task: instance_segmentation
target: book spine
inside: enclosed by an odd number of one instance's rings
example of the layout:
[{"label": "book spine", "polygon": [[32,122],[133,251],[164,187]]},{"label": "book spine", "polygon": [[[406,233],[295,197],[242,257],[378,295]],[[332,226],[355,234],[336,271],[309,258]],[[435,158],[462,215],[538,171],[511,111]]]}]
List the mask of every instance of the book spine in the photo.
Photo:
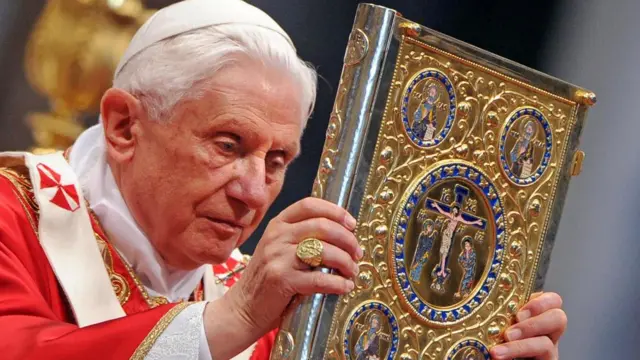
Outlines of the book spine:
[{"label": "book spine", "polygon": [[[351,34],[346,48],[340,80],[333,108],[327,128],[325,141],[316,178],[313,185],[312,196],[324,199],[345,208],[348,206],[352,187],[367,132],[383,66],[389,44],[393,34],[393,26],[398,13],[391,9],[369,4],[360,4],[357,10]],[[271,359],[291,359],[302,360],[323,358],[333,313],[339,296],[316,294],[311,296],[299,297],[294,300],[283,320],[271,354]],[[331,269],[319,268],[315,271],[331,272]]]}]

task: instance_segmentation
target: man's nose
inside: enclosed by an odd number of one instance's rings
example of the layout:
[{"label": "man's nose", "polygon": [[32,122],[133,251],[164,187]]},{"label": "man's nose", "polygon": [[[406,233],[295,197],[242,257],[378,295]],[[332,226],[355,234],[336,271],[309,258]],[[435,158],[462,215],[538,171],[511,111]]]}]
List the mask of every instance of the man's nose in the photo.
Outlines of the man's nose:
[{"label": "man's nose", "polygon": [[268,194],[266,180],[265,160],[257,156],[252,156],[239,161],[237,168],[237,176],[235,180],[231,185],[229,191],[229,195],[246,204],[248,208],[257,209],[266,205],[268,201]]}]

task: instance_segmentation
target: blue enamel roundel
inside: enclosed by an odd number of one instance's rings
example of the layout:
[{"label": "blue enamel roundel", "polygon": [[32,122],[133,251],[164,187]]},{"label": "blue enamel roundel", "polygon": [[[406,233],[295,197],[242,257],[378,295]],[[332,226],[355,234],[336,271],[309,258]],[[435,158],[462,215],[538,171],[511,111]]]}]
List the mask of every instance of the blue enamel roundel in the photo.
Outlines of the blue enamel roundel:
[{"label": "blue enamel roundel", "polygon": [[[388,349],[386,354],[377,353],[380,359],[389,360],[393,360],[398,350],[399,344],[399,325],[395,315],[385,304],[377,301],[369,301],[360,305],[351,316],[346,324],[343,336],[344,355],[346,359],[350,359],[353,351],[354,358],[357,357],[357,352],[363,352],[358,346],[359,341],[363,334],[369,330],[363,322],[358,320],[362,317],[369,318],[369,315],[375,314],[379,321],[386,321],[385,325],[378,323],[381,327],[381,331],[373,331],[380,335],[380,341],[384,343],[384,348]],[[351,343],[353,332],[356,332],[355,343]],[[376,348],[379,353],[382,346]]]},{"label": "blue enamel roundel", "polygon": [[553,145],[553,136],[552,129],[547,119],[539,110],[529,107],[525,107],[516,110],[509,117],[502,132],[499,143],[500,166],[509,180],[518,185],[524,186],[532,184],[542,176],[550,163]]},{"label": "blue enamel roundel", "polygon": [[[504,245],[508,242],[508,234],[506,230],[506,217],[504,213],[504,208],[497,189],[492,183],[490,178],[472,164],[466,162],[462,163],[449,163],[437,166],[428,172],[408,189],[406,193],[411,195],[400,205],[401,209],[394,220],[394,228],[392,246],[394,277],[395,282],[403,303],[410,308],[412,314],[428,323],[441,324],[449,324],[459,322],[468,317],[484,303],[497,281],[503,262]],[[485,204],[487,213],[483,225],[487,229],[486,236],[494,236],[493,241],[484,241],[494,246],[486,260],[487,271],[471,292],[457,303],[445,307],[432,305],[418,295],[416,286],[428,286],[427,284],[417,285],[412,282],[411,259],[405,259],[406,254],[405,247],[408,224],[414,216],[418,216],[420,211],[419,204],[422,198],[428,195],[431,190],[443,184],[443,182],[460,184],[456,187],[474,189],[473,193]],[[463,216],[474,217],[462,211]],[[444,227],[438,236],[442,236]],[[454,241],[461,240],[454,236]]]},{"label": "blue enamel roundel", "polygon": [[[451,349],[446,358],[446,360],[462,359],[487,360],[491,359],[488,348],[481,342],[477,340],[472,339],[468,339],[462,341],[458,343]],[[457,356],[460,352],[461,356]]]}]

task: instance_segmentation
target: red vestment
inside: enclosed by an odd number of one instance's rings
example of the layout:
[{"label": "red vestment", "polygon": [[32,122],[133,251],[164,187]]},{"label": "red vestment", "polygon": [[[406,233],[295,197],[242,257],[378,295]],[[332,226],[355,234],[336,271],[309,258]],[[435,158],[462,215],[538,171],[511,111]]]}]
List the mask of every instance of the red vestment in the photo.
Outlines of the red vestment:
[{"label": "red vestment", "polygon": [[[117,319],[81,328],[77,326],[70,306],[60,286],[38,239],[38,206],[34,198],[27,167],[21,164],[11,164],[11,167],[0,167],[0,359],[141,359],[146,355],[162,332],[189,303],[172,304],[161,298],[150,297],[132,270],[112,247],[95,217],[91,217],[93,229],[115,293],[127,316]],[[258,341],[251,360],[268,359],[277,333],[273,331]],[[191,297],[193,301],[202,301],[202,287],[198,286]],[[230,260],[230,264],[214,267],[214,273],[223,272],[236,261]]]}]

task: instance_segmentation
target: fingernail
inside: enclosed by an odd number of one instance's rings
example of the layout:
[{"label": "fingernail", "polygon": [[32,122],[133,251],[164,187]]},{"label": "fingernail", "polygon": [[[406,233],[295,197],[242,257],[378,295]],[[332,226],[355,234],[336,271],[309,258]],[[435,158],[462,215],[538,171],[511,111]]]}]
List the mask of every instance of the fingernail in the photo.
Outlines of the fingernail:
[{"label": "fingernail", "polygon": [[359,266],[358,264],[354,264],[354,274],[357,276],[359,272]]},{"label": "fingernail", "polygon": [[347,292],[349,292],[353,290],[355,286],[354,282],[350,280],[347,280]]},{"label": "fingernail", "polygon": [[520,339],[522,335],[522,331],[519,329],[511,329],[506,332],[506,335],[509,341],[514,341]]},{"label": "fingernail", "polygon": [[496,356],[503,357],[501,356],[506,356],[508,352],[508,349],[504,346],[498,346],[494,348],[493,347],[492,353]]},{"label": "fingernail", "polygon": [[347,226],[352,230],[356,228],[357,222],[355,218],[352,215],[348,214],[346,222],[347,222]]},{"label": "fingernail", "polygon": [[523,310],[518,313],[517,316],[518,321],[521,322],[531,317],[531,312],[528,310]]},{"label": "fingernail", "polygon": [[357,250],[357,254],[358,260],[361,260],[363,258],[364,254],[364,250],[360,247],[358,247]]}]

